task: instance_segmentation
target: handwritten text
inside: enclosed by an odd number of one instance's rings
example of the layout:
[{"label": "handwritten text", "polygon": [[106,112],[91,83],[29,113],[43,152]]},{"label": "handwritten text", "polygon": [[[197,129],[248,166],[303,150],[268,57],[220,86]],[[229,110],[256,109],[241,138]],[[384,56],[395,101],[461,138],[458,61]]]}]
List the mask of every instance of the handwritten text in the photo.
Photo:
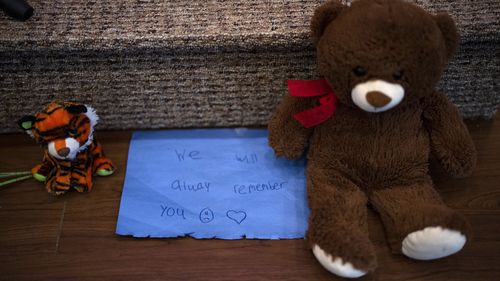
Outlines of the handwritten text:
[{"label": "handwritten text", "polygon": [[286,182],[272,182],[268,181],[267,183],[247,184],[248,185],[237,184],[233,186],[234,193],[239,194],[249,194],[257,192],[270,191],[276,191],[282,189],[288,183]]},{"label": "handwritten text", "polygon": [[193,191],[191,192],[203,191],[210,192],[210,182],[202,182],[188,183],[185,181],[178,180],[174,180],[170,185],[173,190],[184,191]]}]

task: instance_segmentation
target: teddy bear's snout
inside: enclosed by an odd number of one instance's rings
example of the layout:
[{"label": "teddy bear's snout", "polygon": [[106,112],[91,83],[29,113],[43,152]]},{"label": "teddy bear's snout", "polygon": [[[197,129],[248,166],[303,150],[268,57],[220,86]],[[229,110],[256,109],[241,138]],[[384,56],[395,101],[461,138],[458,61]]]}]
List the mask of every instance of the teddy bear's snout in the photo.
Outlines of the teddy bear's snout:
[{"label": "teddy bear's snout", "polygon": [[386,95],[378,91],[371,91],[367,93],[366,98],[369,104],[370,104],[374,107],[379,108],[384,106],[388,104],[392,99]]},{"label": "teddy bear's snout", "polygon": [[351,93],[352,101],[360,108],[365,111],[374,113],[386,111],[398,105],[403,99],[405,95],[404,89],[400,84],[392,83],[380,79],[363,82],[358,84],[353,89]]},{"label": "teddy bear's snout", "polygon": [[64,139],[58,139],[54,141],[51,141],[48,145],[48,150],[49,154],[58,159],[74,159],[79,150],[80,146],[79,142],[76,139],[72,138],[68,138]]}]

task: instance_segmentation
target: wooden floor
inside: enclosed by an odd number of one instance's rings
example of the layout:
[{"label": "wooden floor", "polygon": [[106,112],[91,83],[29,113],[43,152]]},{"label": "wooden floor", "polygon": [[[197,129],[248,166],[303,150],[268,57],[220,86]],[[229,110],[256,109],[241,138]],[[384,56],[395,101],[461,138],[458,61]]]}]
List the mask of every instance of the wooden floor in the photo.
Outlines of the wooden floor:
[{"label": "wooden floor", "polygon": [[[0,280],[338,280],[322,268],[316,261],[303,240],[240,240],[236,241],[180,239],[136,239],[128,237],[120,237],[114,234],[125,171],[130,132],[99,132],[98,136],[109,156],[117,165],[119,170],[113,177],[96,179],[94,191],[88,194],[72,193],[62,197],[52,197],[45,192],[41,184],[30,180],[0,188]],[[377,248],[380,267],[376,272],[359,280],[500,280],[500,117],[493,121],[475,121],[468,124],[479,152],[479,164],[472,178],[457,180],[449,178],[436,168],[433,168],[436,185],[447,203],[467,216],[475,230],[475,238],[461,253],[443,260],[428,262],[420,262],[389,254],[378,217],[374,213],[370,214],[370,234]],[[0,171],[28,170],[41,159],[40,148],[26,135],[0,135]]]}]

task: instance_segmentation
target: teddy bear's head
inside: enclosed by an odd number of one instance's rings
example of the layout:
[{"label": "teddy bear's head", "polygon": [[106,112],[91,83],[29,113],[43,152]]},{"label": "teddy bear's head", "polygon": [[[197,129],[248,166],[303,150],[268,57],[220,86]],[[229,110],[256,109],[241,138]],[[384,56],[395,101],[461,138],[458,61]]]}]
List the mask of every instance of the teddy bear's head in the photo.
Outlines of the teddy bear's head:
[{"label": "teddy bear's head", "polygon": [[417,101],[434,90],[448,61],[458,45],[459,38],[453,20],[445,13],[431,15],[416,5],[398,0],[356,0],[348,7],[336,0],[330,0],[317,9],[311,23],[312,36],[317,49],[318,69],[331,86],[342,103],[354,107],[370,112],[381,112],[399,106]]},{"label": "teddy bear's head", "polygon": [[69,102],[60,102],[56,101],[49,104],[44,110],[33,115],[29,115],[25,116],[18,121],[19,126],[24,130],[46,149],[51,156],[57,159],[70,160],[75,159],[78,153],[87,149],[93,140],[93,136],[94,128],[98,121],[98,117],[95,111],[92,107],[86,105]]}]

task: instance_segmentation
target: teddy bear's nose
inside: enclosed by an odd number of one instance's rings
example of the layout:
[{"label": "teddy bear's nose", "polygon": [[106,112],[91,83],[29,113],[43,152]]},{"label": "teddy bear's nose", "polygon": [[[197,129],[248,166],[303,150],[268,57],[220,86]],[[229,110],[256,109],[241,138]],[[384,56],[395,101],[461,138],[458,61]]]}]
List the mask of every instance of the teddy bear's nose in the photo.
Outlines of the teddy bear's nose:
[{"label": "teddy bear's nose", "polygon": [[384,106],[391,102],[391,98],[384,94],[378,91],[371,91],[366,94],[366,98],[368,102],[368,103],[377,108],[383,107]]},{"label": "teddy bear's nose", "polygon": [[62,157],[66,157],[69,154],[70,150],[69,148],[65,147],[66,148],[62,148],[57,151],[57,154]]}]

